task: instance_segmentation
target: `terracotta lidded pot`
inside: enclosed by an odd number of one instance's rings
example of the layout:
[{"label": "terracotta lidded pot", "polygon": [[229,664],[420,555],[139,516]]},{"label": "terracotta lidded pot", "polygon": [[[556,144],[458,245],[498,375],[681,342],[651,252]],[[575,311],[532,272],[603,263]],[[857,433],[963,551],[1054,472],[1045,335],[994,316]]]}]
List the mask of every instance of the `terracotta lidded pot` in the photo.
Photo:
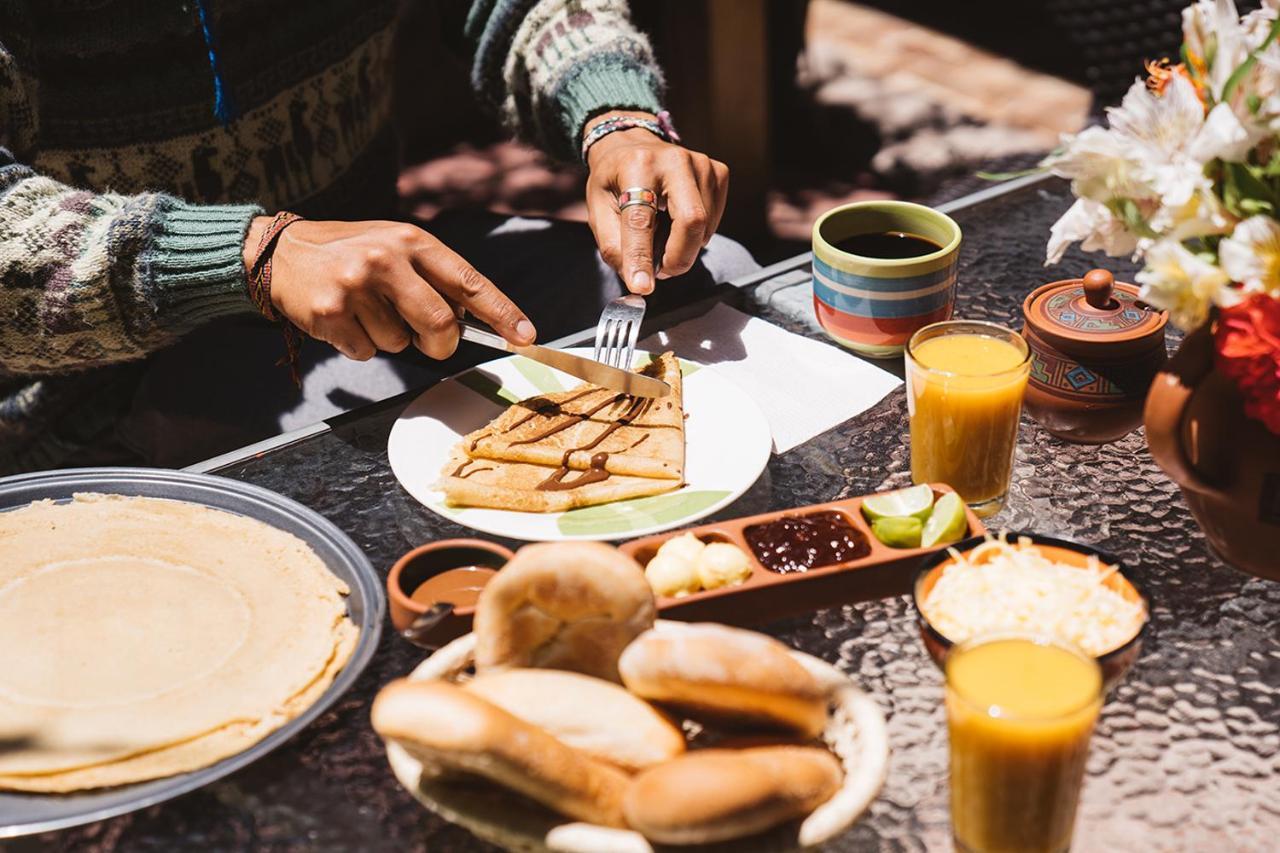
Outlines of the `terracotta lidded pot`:
[{"label": "terracotta lidded pot", "polygon": [[1138,286],[1115,281],[1110,271],[1094,268],[1082,278],[1048,283],[1031,292],[1023,302],[1024,336],[1031,351],[1031,370],[1024,404],[1030,415],[1054,436],[1077,443],[1098,444],[1116,440],[1141,425],[1144,400],[1152,381],[1167,359],[1165,332],[1167,314],[1140,301]]}]

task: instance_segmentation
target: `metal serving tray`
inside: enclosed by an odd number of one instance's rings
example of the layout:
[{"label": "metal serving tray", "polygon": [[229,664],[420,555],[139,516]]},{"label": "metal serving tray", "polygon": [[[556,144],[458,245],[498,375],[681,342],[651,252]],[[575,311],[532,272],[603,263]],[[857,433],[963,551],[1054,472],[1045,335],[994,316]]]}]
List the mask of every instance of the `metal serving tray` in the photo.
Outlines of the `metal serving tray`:
[{"label": "metal serving tray", "polygon": [[276,749],[316,719],[352,686],[372,657],[378,644],[386,604],[380,581],[367,558],[347,535],[320,515],[298,503],[260,487],[215,476],[157,469],[129,468],[99,468],[43,472],[0,479],[0,512],[14,509],[42,499],[67,500],[80,491],[181,500],[250,517],[297,536],[310,545],[329,569],[348,584],[347,612],[361,633],[350,661],[318,700],[298,717],[244,751],[200,770],[147,782],[96,791],[66,794],[0,793],[0,838],[19,836],[92,822],[150,806],[215,782]]}]

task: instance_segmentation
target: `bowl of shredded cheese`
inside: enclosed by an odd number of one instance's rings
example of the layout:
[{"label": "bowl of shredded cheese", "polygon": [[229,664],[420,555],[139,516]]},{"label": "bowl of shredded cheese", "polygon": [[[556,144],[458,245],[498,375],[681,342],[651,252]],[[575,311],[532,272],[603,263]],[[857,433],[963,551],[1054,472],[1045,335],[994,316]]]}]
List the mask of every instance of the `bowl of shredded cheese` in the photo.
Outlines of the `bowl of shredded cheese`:
[{"label": "bowl of shredded cheese", "polygon": [[940,667],[951,646],[979,635],[1012,632],[1055,636],[1098,659],[1108,685],[1116,683],[1136,659],[1148,614],[1147,602],[1134,585],[1120,572],[1119,562],[1097,549],[1036,534],[1003,534],[969,539],[927,558],[918,571],[912,597],[919,616],[921,633],[930,655]]}]

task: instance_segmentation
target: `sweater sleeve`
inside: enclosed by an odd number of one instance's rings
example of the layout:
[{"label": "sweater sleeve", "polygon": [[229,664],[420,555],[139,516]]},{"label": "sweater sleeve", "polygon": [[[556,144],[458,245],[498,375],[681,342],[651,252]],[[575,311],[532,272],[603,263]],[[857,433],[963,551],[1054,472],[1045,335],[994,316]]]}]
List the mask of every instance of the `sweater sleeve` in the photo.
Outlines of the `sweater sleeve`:
[{"label": "sweater sleeve", "polygon": [[255,310],[247,295],[242,249],[250,219],[262,211],[257,206],[192,205],[164,194],[119,195],[78,190],[39,175],[15,161],[6,149],[0,149],[0,366],[9,374],[36,375],[134,360],[176,341],[180,336],[215,318]]},{"label": "sweater sleeve", "polygon": [[37,173],[19,160],[33,149],[38,125],[38,101],[28,95],[38,90],[18,69],[12,54],[0,44],[0,374],[39,375],[136,360],[177,340],[181,335],[219,316],[256,312],[248,297],[242,249],[250,219],[262,211],[255,205],[194,205],[164,194],[121,195],[80,190]]},{"label": "sweater sleeve", "polygon": [[631,25],[625,0],[474,0],[467,21],[467,34],[475,43],[471,79],[484,104],[499,115],[510,130],[556,157],[568,160],[577,159],[583,128],[591,117],[612,109],[633,109],[657,113],[661,108],[662,79],[647,38]]}]

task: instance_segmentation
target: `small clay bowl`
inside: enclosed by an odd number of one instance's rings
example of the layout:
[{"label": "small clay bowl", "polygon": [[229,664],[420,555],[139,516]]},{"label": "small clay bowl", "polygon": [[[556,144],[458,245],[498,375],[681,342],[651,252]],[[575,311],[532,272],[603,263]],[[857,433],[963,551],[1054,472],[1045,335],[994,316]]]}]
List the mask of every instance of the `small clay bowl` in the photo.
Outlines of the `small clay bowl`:
[{"label": "small clay bowl", "polygon": [[[413,549],[398,559],[389,572],[386,583],[391,621],[398,632],[407,629],[433,605],[429,602],[413,600],[412,595],[423,584],[449,570],[467,567],[477,567],[500,570],[514,554],[504,546],[478,539],[447,539],[426,544]],[[459,634],[468,630],[475,605],[455,606],[432,634],[446,640],[450,637],[451,625]]]},{"label": "small clay bowl", "polygon": [[[1121,645],[1096,657],[1102,671],[1105,686],[1108,690],[1120,681],[1137,659],[1149,620],[1150,609],[1148,601],[1120,570],[1105,580],[1105,584],[1131,601],[1141,601],[1144,611],[1144,621],[1135,634]],[[918,567],[912,589],[912,602],[917,613],[920,633],[929,655],[939,668],[943,668],[945,658],[953,643],[932,626],[923,614],[921,603],[930,593],[946,566],[953,562],[948,548],[925,557]],[[1055,560],[1082,568],[1087,567],[1088,556],[1094,556],[1106,564],[1124,566],[1119,560],[1105,552],[1088,546],[1034,533],[1008,533],[1010,542],[1025,537],[1040,547],[1041,551]],[[964,553],[983,543],[986,537],[976,536],[949,547]]]}]

